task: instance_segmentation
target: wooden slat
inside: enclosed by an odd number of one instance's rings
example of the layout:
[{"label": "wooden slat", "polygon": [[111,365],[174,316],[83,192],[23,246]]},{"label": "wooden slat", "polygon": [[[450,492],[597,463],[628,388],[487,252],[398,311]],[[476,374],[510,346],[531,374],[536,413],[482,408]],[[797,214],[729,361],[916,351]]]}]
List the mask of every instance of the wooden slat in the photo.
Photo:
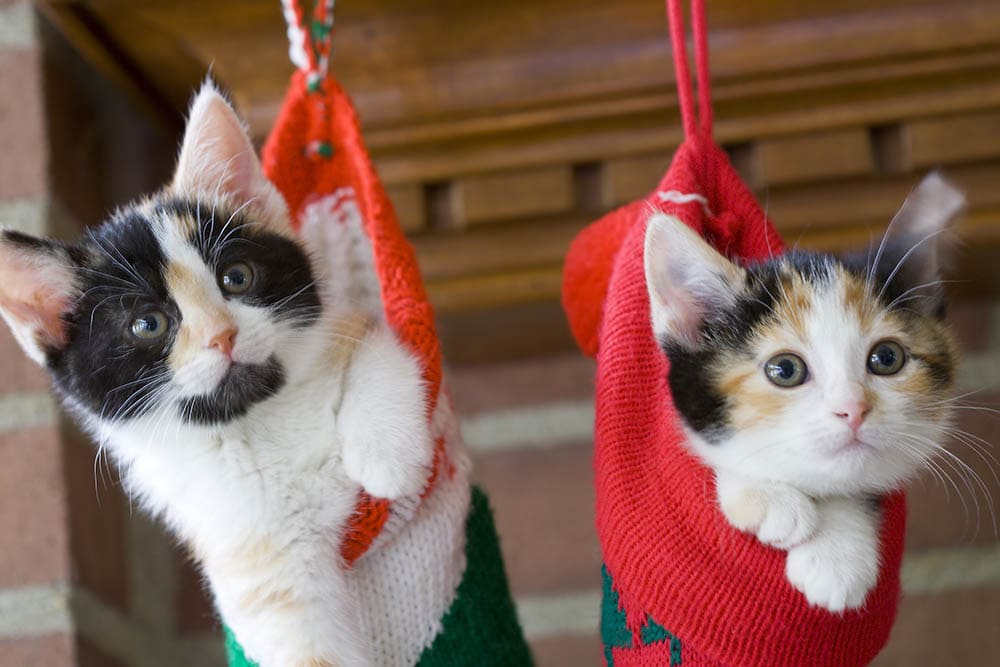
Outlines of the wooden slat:
[{"label": "wooden slat", "polygon": [[427,203],[424,188],[416,184],[401,184],[387,187],[387,193],[395,208],[401,226],[406,233],[413,233],[425,229],[427,225]]},{"label": "wooden slat", "polygon": [[1000,108],[970,114],[913,120],[905,124],[903,138],[906,152],[905,163],[908,168],[914,169],[994,157],[1000,153]]},{"label": "wooden slat", "polygon": [[757,188],[766,186],[808,182],[871,174],[875,167],[869,134],[865,128],[849,128],[837,130],[762,140],[752,144],[752,162],[748,174],[743,174],[751,186]]},{"label": "wooden slat", "polygon": [[562,278],[562,266],[558,264],[506,273],[473,275],[439,282],[429,282],[427,286],[436,310],[445,313],[469,310],[482,310],[526,303],[553,298],[559,294]]},{"label": "wooden slat", "polygon": [[605,205],[609,208],[646,195],[657,185],[669,165],[671,154],[667,151],[654,154],[645,154],[611,159],[604,163],[603,170],[602,194]]},{"label": "wooden slat", "polygon": [[516,225],[499,225],[480,228],[461,233],[446,233],[414,237],[413,241],[425,278],[430,281],[464,275],[510,271],[560,263],[568,248],[570,241],[591,219],[581,217],[557,221],[535,222],[523,222]]},{"label": "wooden slat", "polygon": [[460,220],[462,226],[550,214],[564,213],[573,208],[573,175],[569,166],[554,166],[479,175],[464,178],[454,183],[455,191],[456,218]]},{"label": "wooden slat", "polygon": [[[428,281],[428,291],[436,310],[443,314],[474,310],[486,310],[514,305],[557,300],[561,295],[561,264],[555,263],[550,265],[520,270]],[[1000,266],[988,260],[994,255],[991,249],[1000,244],[1000,209],[971,215],[961,221],[956,228],[956,236],[963,242],[957,251],[960,269],[955,276],[960,285],[957,291],[972,294],[1000,294]],[[786,241],[799,247],[831,252],[843,252],[865,248],[873,239],[878,239],[886,223],[881,220],[837,229],[809,229],[786,235]],[[975,273],[966,270],[971,261],[976,265]]]},{"label": "wooden slat", "polygon": [[[386,182],[451,179],[464,174],[551,164],[555,161],[587,162],[653,151],[667,151],[681,142],[679,120],[663,111],[621,119],[610,119],[584,127],[572,127],[540,134],[528,133],[513,135],[504,141],[422,147],[399,154],[375,154],[375,160]],[[858,127],[877,126],[922,116],[964,112],[989,106],[1000,106],[1000,72],[1000,68],[989,76],[972,75],[946,83],[938,82],[933,86],[914,86],[889,96],[875,88],[844,93],[820,104],[803,94],[779,108],[749,108],[719,114],[716,124],[716,137],[722,143],[741,143],[750,140],[822,131],[834,127]]]},{"label": "wooden slat", "polygon": [[[772,188],[761,193],[760,200],[781,231],[848,227],[854,225],[883,221],[887,224],[910,190],[921,178],[921,174],[907,174],[898,176],[845,180],[794,187]],[[1000,207],[1000,163],[993,162],[983,165],[956,167],[944,172],[965,194],[971,210],[984,210]]]}]

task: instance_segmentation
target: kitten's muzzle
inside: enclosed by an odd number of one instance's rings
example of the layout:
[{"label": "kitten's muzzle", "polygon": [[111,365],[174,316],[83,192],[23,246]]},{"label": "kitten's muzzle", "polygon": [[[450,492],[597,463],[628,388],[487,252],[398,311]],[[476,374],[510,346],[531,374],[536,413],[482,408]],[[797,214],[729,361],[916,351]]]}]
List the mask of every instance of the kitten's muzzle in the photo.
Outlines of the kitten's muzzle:
[{"label": "kitten's muzzle", "polygon": [[237,330],[233,327],[229,327],[215,334],[209,341],[207,347],[216,350],[231,360],[237,334]]},{"label": "kitten's muzzle", "polygon": [[865,400],[858,400],[845,403],[835,412],[835,416],[843,420],[856,436],[865,419],[871,411],[871,407]]}]

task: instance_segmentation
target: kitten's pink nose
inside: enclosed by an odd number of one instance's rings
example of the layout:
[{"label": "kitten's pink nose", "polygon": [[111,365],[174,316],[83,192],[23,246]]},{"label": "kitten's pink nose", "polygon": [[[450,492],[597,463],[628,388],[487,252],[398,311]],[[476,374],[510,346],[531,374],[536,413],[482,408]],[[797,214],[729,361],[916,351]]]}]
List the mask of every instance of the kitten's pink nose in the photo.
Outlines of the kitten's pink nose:
[{"label": "kitten's pink nose", "polygon": [[237,333],[236,328],[228,328],[214,335],[209,342],[208,347],[216,349],[227,357],[231,357]]},{"label": "kitten's pink nose", "polygon": [[841,407],[839,411],[835,412],[836,416],[845,420],[852,431],[857,432],[866,417],[869,413],[871,408],[866,401],[858,400],[847,403]]}]

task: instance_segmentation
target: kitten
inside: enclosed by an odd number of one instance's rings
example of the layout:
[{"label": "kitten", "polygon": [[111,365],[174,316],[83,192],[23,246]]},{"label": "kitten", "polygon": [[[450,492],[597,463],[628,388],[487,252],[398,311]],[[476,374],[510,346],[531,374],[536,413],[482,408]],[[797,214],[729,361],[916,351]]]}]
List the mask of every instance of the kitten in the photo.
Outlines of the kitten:
[{"label": "kitten", "polygon": [[418,495],[428,479],[433,453],[420,366],[384,323],[377,303],[366,309],[351,294],[347,269],[323,260],[320,247],[309,248],[293,233],[284,200],[264,177],[243,124],[212,84],[206,84],[194,101],[173,182],[159,194],[124,209],[74,243],[66,244],[7,231],[0,238],[0,310],[27,354],[50,372],[55,389],[66,407],[120,464],[127,487],[187,545],[208,577],[220,611],[250,657],[263,666],[368,665],[368,650],[359,630],[359,602],[350,596],[338,549],[360,489],[380,498]]},{"label": "kitten", "polygon": [[654,333],[670,362],[669,385],[692,449],[715,472],[719,506],[730,524],[787,553],[786,577],[812,604],[837,612],[862,606],[879,573],[877,495],[896,489],[915,475],[940,448],[949,427],[948,392],[953,382],[957,352],[944,321],[940,271],[941,233],[963,205],[963,197],[937,175],[930,175],[913,192],[893,220],[882,243],[865,254],[844,258],[796,250],[743,267],[722,256],[679,219],[661,214],[650,218],[645,241],[645,267]]}]

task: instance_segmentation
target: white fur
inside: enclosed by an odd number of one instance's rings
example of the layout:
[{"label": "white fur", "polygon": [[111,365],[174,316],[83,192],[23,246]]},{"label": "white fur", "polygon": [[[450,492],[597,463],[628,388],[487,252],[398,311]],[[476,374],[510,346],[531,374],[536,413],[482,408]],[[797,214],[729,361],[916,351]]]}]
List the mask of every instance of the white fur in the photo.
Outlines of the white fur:
[{"label": "white fur", "polygon": [[804,594],[810,603],[837,613],[862,606],[868,593],[877,583],[879,568],[878,520],[874,512],[852,497],[832,497],[819,499],[819,523],[815,533],[810,539],[790,548],[786,562],[786,576],[793,585]]}]

